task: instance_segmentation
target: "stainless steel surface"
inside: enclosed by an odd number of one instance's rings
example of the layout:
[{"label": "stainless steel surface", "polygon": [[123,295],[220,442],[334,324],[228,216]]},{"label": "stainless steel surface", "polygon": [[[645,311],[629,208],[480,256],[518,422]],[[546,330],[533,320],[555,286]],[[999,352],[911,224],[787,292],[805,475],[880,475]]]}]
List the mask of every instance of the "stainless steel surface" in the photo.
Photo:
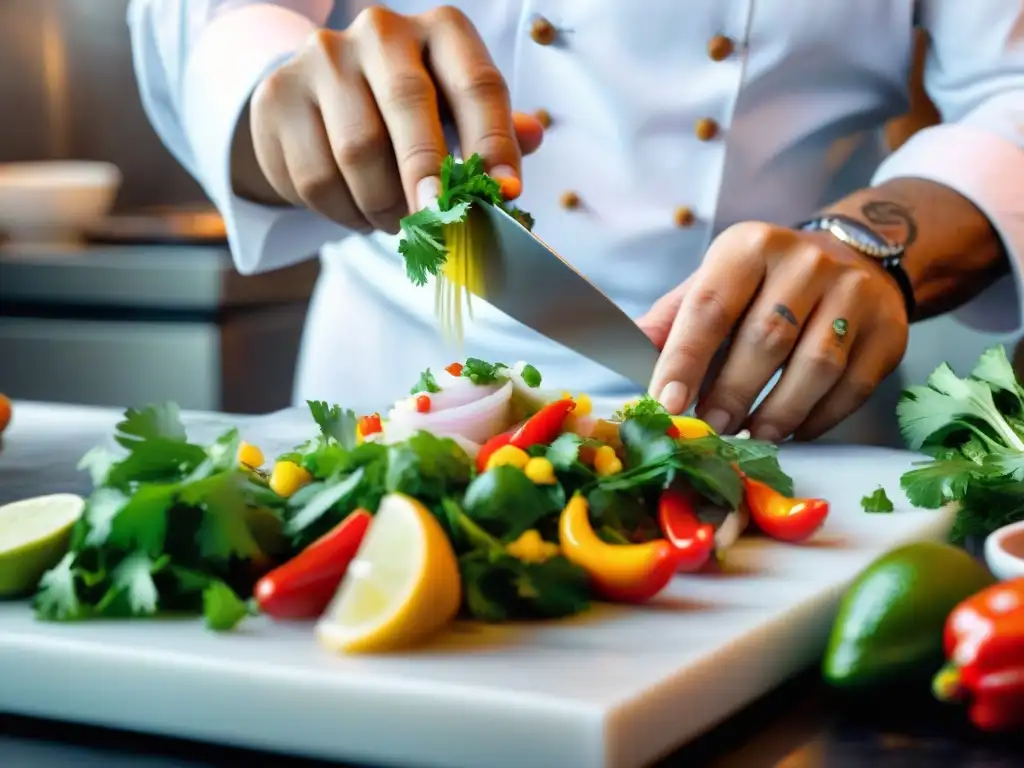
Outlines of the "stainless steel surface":
[{"label": "stainless steel surface", "polygon": [[645,389],[649,384],[658,356],[658,350],[632,319],[562,258],[500,208],[482,204],[483,216],[476,218],[473,225],[484,235],[483,252],[487,254],[484,269],[486,300],[516,320],[609,369]]},{"label": "stainless steel surface", "polygon": [[149,205],[206,202],[206,197],[200,187],[167,152],[144,116],[135,81],[126,18],[127,0],[0,0],[0,115],[0,162],[51,159],[83,159],[111,161],[121,168],[125,180],[114,209],[127,210]]},{"label": "stainless steel surface", "polygon": [[311,260],[276,272],[244,277],[235,272],[227,247],[203,246],[94,246],[71,249],[27,252],[13,247],[0,248],[0,309],[11,303],[65,304],[198,311],[257,304],[277,304],[308,301],[319,270],[318,260]]}]

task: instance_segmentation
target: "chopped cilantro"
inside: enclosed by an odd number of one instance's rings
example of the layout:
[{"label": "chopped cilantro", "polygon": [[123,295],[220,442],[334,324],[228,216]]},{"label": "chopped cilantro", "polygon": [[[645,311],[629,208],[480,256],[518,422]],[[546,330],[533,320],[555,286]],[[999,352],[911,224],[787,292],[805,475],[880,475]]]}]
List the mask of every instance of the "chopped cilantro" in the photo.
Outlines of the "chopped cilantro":
[{"label": "chopped cilantro", "polygon": [[542,382],[542,377],[537,368],[530,364],[525,364],[522,369],[520,375],[524,383],[531,388],[536,388],[540,386]]},{"label": "chopped cilantro", "polygon": [[614,414],[613,419],[617,421],[625,421],[631,418],[649,416],[659,414],[663,414],[667,415],[667,411],[658,401],[648,394],[644,394],[641,398],[631,403],[626,404],[618,411]]},{"label": "chopped cilantro", "polygon": [[202,595],[204,617],[207,627],[214,631],[226,631],[232,629],[243,619],[250,614],[250,608],[244,601],[239,598],[232,588],[222,581],[214,580],[203,590]]},{"label": "chopped cilantro", "polygon": [[501,378],[506,375],[507,366],[503,363],[490,363],[480,359],[471,357],[466,360],[464,364],[460,375],[470,379],[474,384],[481,385],[491,384],[496,382]]},{"label": "chopped cilantro", "polygon": [[464,221],[471,206],[479,202],[502,206],[528,229],[532,229],[533,219],[525,212],[505,204],[502,198],[499,183],[485,172],[482,159],[475,154],[464,161],[457,161],[450,155],[445,158],[440,169],[441,190],[436,207],[428,207],[407,216],[400,221],[401,237],[398,248],[405,261],[407,276],[416,286],[425,284],[429,276],[438,276],[446,261],[448,253],[444,238],[444,226]]},{"label": "chopped cilantro", "polygon": [[862,509],[867,513],[890,513],[894,511],[894,506],[892,502],[889,498],[884,488],[880,486],[872,493],[863,497],[861,501]]},{"label": "chopped cilantro", "polygon": [[354,412],[350,410],[343,410],[337,405],[330,406],[324,401],[306,401],[312,416],[319,427],[323,436],[335,440],[342,448],[350,449],[356,445],[356,431],[358,420]]},{"label": "chopped cilantro", "polygon": [[429,368],[421,373],[417,382],[410,391],[410,394],[415,394],[423,392],[432,393],[436,393],[442,391],[437,383],[435,378]]}]

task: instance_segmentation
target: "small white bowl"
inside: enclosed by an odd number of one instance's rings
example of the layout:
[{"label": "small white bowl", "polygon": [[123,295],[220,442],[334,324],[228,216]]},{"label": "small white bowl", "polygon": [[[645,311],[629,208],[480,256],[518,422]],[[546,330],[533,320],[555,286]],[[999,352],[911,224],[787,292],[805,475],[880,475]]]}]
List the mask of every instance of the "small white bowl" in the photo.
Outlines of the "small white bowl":
[{"label": "small white bowl", "polygon": [[996,530],[986,538],[984,546],[984,555],[988,567],[997,578],[1004,581],[1024,577],[1024,521],[1019,521]]},{"label": "small white bowl", "polygon": [[0,164],[0,233],[14,243],[63,243],[79,239],[83,232],[99,222],[109,213],[122,182],[122,175],[117,166],[104,162],[80,161],[44,161],[22,163]]}]

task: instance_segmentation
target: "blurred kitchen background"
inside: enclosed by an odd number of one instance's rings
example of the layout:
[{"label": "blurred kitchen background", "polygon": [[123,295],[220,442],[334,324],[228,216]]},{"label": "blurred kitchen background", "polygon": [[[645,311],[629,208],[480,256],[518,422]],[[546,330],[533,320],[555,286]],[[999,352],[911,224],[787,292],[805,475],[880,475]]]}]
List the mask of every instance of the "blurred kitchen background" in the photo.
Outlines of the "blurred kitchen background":
[{"label": "blurred kitchen background", "polygon": [[[136,93],[125,16],[128,0],[0,0],[0,228],[8,237],[0,247],[0,391],[13,398],[118,406],[173,399],[183,408],[250,413],[271,411],[289,404],[301,328],[317,268],[315,260],[275,274],[243,278],[233,271],[220,220],[200,189],[164,149],[147,122]],[[919,382],[944,358],[958,368],[967,368],[987,344],[1011,339],[974,333],[945,318],[914,327],[907,374]],[[114,196],[110,217],[88,223],[89,239],[85,244],[31,231],[33,222],[56,213],[86,222],[108,196]],[[889,127],[894,144],[938,118],[916,82],[910,115]],[[49,180],[19,162],[54,161],[102,161],[113,166],[54,166]],[[72,180],[79,189],[54,193]]]},{"label": "blurred kitchen background", "polygon": [[[13,398],[120,406],[172,399],[184,408],[263,413],[289,405],[295,362],[306,306],[318,268],[316,260],[269,275],[243,278],[233,271],[221,221],[201,190],[166,151],[146,120],[136,91],[126,21],[127,0],[0,0],[0,227],[9,237],[0,247],[0,391]],[[118,169],[121,179],[109,218],[88,225],[90,243],[78,244],[31,232],[31,221],[53,215],[85,217],[115,189]],[[36,170],[8,164],[44,160],[105,161],[116,168],[55,166],[47,180]],[[54,194],[54,186],[69,182],[81,189]]]}]

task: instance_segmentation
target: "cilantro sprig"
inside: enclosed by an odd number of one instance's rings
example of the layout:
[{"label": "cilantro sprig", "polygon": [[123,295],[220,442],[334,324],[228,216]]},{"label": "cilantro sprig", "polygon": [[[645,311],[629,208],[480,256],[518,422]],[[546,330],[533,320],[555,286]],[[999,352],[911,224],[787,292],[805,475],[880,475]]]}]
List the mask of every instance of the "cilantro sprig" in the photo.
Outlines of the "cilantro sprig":
[{"label": "cilantro sprig", "polygon": [[435,206],[428,207],[404,217],[401,221],[401,239],[397,248],[404,259],[408,278],[417,286],[424,285],[430,276],[438,276],[447,260],[448,251],[444,238],[444,226],[464,222],[473,204],[481,202],[502,207],[528,229],[532,229],[533,219],[528,213],[505,203],[502,196],[499,182],[485,172],[483,162],[479,155],[475,154],[466,160],[458,161],[451,154],[445,158],[440,169],[441,190]]},{"label": "cilantro sprig", "polygon": [[[189,442],[176,405],[172,404],[127,410],[113,437],[124,453],[98,446],[80,461],[80,468],[91,473],[95,488],[73,533],[70,549],[60,563],[43,576],[34,603],[38,617],[49,620],[146,617],[165,612],[202,613],[211,629],[229,629],[250,612],[243,596],[251,592],[246,565],[265,555],[274,537],[256,529],[251,499],[266,489],[263,479],[237,464],[238,430],[229,430],[208,446]],[[273,509],[263,508],[264,524],[276,520]]]},{"label": "cilantro sprig", "polygon": [[960,378],[945,362],[935,370],[924,385],[910,387],[905,390],[897,407],[897,415],[902,433],[909,448],[931,456],[930,460],[918,463],[901,478],[901,486],[913,506],[936,509],[956,501],[958,508],[953,534],[954,541],[962,541],[969,536],[983,536],[1001,526],[1024,518],[1024,392],[1002,345],[990,348],[983,353],[968,377]]}]

